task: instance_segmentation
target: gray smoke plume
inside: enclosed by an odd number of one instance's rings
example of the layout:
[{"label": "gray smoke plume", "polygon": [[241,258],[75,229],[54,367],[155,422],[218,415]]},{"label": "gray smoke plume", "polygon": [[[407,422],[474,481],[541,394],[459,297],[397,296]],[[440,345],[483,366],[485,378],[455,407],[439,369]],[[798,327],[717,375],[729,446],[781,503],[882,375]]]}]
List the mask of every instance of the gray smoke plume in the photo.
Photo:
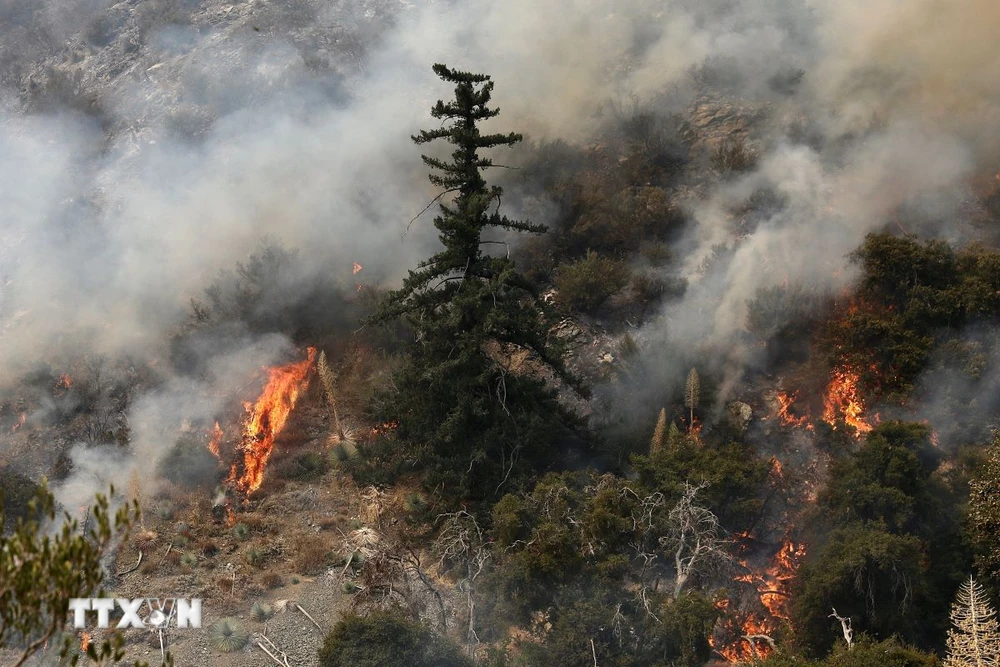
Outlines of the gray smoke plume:
[{"label": "gray smoke plume", "polygon": [[[490,129],[585,144],[597,137],[615,109],[629,101],[658,113],[686,113],[711,89],[758,112],[763,119],[748,134],[760,157],[757,168],[737,178],[702,181],[680,198],[691,220],[675,249],[689,291],[641,327],[640,336],[655,383],[679,383],[693,357],[711,358],[731,388],[757,360],[741,340],[748,302],[761,288],[789,284],[823,295],[839,293],[855,277],[846,255],[901,207],[912,209],[923,232],[963,242],[973,235],[960,221],[970,178],[995,164],[1000,11],[990,0],[933,1],[853,0],[551,0],[396,2],[387,1],[198,3],[47,0],[9,3],[0,11],[4,37],[0,58],[0,384],[9,387],[38,360],[58,361],[86,353],[167,362],[172,334],[189,318],[189,304],[219,273],[247,257],[265,234],[298,251],[298,276],[335,275],[350,284],[352,262],[364,264],[361,280],[393,283],[435,242],[428,215],[406,225],[435,195],[409,135],[431,124],[426,110],[448,93],[429,71],[434,61],[491,73],[502,114]],[[159,437],[183,417],[204,418],[213,404],[187,400],[191,395],[224,394],[233,387],[213,374],[196,389],[167,372],[155,393],[138,398],[129,409],[138,460],[163,448]],[[775,192],[784,203],[749,229],[740,229],[731,210],[761,189]],[[227,345],[223,364],[241,358],[252,370],[277,358],[250,335],[246,358]],[[695,146],[691,159],[706,161],[712,145]],[[204,364],[214,368],[217,352],[207,351]]]}]

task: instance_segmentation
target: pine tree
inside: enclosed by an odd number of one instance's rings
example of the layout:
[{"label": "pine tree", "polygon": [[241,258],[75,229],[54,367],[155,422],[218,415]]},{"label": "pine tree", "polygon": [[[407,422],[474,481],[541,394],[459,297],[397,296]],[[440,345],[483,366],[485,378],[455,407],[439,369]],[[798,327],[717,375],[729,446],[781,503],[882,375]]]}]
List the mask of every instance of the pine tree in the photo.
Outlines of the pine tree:
[{"label": "pine tree", "polygon": [[666,430],[666,408],[661,408],[650,445],[650,454],[655,454],[662,451]]},{"label": "pine tree", "polygon": [[478,124],[499,114],[488,106],[494,84],[487,75],[458,71],[437,63],[432,69],[440,78],[455,85],[455,99],[449,102],[437,101],[430,114],[446,124],[411,138],[420,145],[442,138],[454,146],[450,161],[422,155],[423,161],[434,170],[429,177],[432,184],[446,189],[441,196],[453,195],[433,221],[444,248],[410,272],[400,289],[389,294],[372,320],[377,323],[404,316],[417,335],[410,362],[397,380],[398,393],[385,402],[392,417],[399,421],[398,436],[407,442],[430,446],[448,489],[481,492],[480,484],[498,489],[509,479],[517,462],[540,458],[544,449],[573,418],[555,402],[555,394],[535,374],[510,372],[509,357],[514,350],[527,350],[566,380],[573,381],[564,370],[559,351],[547,340],[550,323],[536,292],[506,254],[484,254],[483,245],[494,247],[497,241],[483,240],[483,233],[493,229],[540,234],[547,229],[542,225],[512,220],[498,213],[502,188],[487,185],[482,172],[494,164],[480,150],[513,145],[523,138],[518,134],[481,134]]},{"label": "pine tree", "polygon": [[969,580],[962,584],[952,605],[951,620],[954,627],[948,631],[947,643],[948,653],[944,663],[946,667],[997,667],[1000,663],[1000,632],[995,612],[990,605],[983,587],[970,576]]},{"label": "pine tree", "polygon": [[700,396],[700,379],[696,368],[692,367],[687,376],[685,384],[685,396],[684,403],[690,412],[689,431],[693,429],[694,425],[694,411],[698,404]]}]

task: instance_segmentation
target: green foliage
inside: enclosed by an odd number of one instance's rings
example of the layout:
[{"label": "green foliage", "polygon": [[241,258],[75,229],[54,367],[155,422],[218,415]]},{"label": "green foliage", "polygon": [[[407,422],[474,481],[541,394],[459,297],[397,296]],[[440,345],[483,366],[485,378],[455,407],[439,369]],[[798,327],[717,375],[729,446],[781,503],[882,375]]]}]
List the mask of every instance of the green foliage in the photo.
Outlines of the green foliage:
[{"label": "green foliage", "polygon": [[273,608],[269,604],[258,602],[251,607],[251,617],[256,621],[263,622],[269,619],[273,616],[274,612]]},{"label": "green foliage", "polygon": [[679,498],[686,482],[709,484],[700,495],[708,508],[718,516],[723,526],[733,530],[743,529],[757,517],[763,506],[761,490],[770,470],[769,462],[758,458],[749,446],[738,443],[727,443],[716,447],[705,445],[676,432],[667,435],[669,444],[660,451],[647,456],[637,455],[633,457],[633,463],[643,487],[661,492],[669,498]]},{"label": "green foliage", "polygon": [[[6,515],[0,512],[0,641],[0,648],[20,649],[21,653],[13,667],[19,667],[57,635],[63,626],[71,598],[90,597],[98,593],[104,578],[102,562],[115,540],[126,533],[140,513],[135,504],[122,506],[112,515],[108,498],[99,494],[90,512],[89,531],[82,535],[78,522],[65,514],[58,530],[50,533],[49,527],[56,519],[55,501],[43,479],[34,498],[12,528],[6,523]],[[93,661],[105,664],[121,660],[123,639],[116,634],[101,644],[93,642],[86,655]],[[75,666],[81,656],[77,654],[70,655],[76,640],[72,635],[64,638],[61,653]]]},{"label": "green foliage", "polygon": [[29,508],[32,500],[37,497],[39,486],[27,476],[8,466],[0,467],[0,520],[6,520],[10,526],[23,519],[28,519]]},{"label": "green foliage", "polygon": [[935,667],[939,662],[935,655],[901,643],[896,638],[890,638],[879,642],[863,639],[855,643],[853,650],[847,650],[843,645],[839,645],[836,651],[821,663],[824,667]]},{"label": "green foliage", "polygon": [[318,655],[318,667],[471,667],[471,662],[461,654],[457,646],[425,627],[391,611],[376,611],[367,616],[350,614],[341,619],[326,637]]},{"label": "green foliage", "polygon": [[802,649],[810,655],[821,655],[832,646],[839,633],[839,623],[829,617],[832,608],[853,619],[855,630],[886,638],[897,635],[912,641],[924,637],[925,628],[913,611],[923,601],[927,586],[927,563],[920,539],[909,535],[894,535],[876,526],[854,525],[833,530],[815,558],[805,564],[800,571],[796,594],[793,598],[793,613],[798,629],[797,640]]},{"label": "green foliage", "polygon": [[407,448],[404,455],[428,467],[428,481],[454,495],[488,495],[514,479],[526,468],[545,460],[546,449],[573,421],[537,374],[527,369],[510,372],[510,356],[523,350],[567,379],[560,354],[548,340],[549,325],[536,294],[506,254],[484,254],[483,232],[495,229],[538,234],[546,227],[505,217],[496,210],[502,190],[486,183],[481,172],[494,164],[479,151],[499,146],[510,146],[521,140],[520,134],[480,134],[479,123],[500,113],[488,107],[493,84],[488,76],[452,70],[441,64],[433,69],[444,80],[456,85],[454,101],[438,101],[430,114],[446,124],[413,137],[418,145],[442,138],[454,146],[451,162],[423,155],[424,162],[433,169],[430,181],[455,197],[450,203],[442,204],[434,223],[444,248],[410,272],[402,287],[386,296],[372,322],[381,323],[405,316],[417,337],[408,363],[395,378],[394,389],[377,401],[379,420],[398,420],[398,437]]},{"label": "green foliage", "polygon": [[880,523],[892,532],[915,530],[919,523],[926,520],[928,511],[933,507],[933,492],[928,483],[938,458],[930,441],[931,431],[929,426],[917,423],[887,422],[877,426],[867,437],[861,447],[831,467],[829,483],[820,500],[830,511],[834,520],[841,523],[855,521]]},{"label": "green foliage", "polygon": [[1000,438],[996,438],[989,448],[987,461],[979,468],[970,484],[968,519],[968,533],[976,550],[977,564],[981,570],[1000,582]]},{"label": "green foliage", "polygon": [[208,629],[208,643],[213,649],[225,653],[231,653],[242,649],[249,640],[249,634],[241,622],[234,618],[227,617],[217,621]]},{"label": "green foliage", "polygon": [[922,242],[912,237],[899,237],[886,234],[870,234],[852,257],[861,265],[862,277],[857,302],[847,315],[832,322],[828,329],[829,349],[835,350],[838,357],[860,371],[862,383],[869,394],[899,399],[906,396],[913,388],[936,346],[950,339],[956,331],[970,324],[994,320],[1000,313],[1000,253],[975,245],[957,252],[942,241]]},{"label": "green foliage", "polygon": [[231,529],[231,534],[239,540],[244,541],[251,537],[251,531],[248,525],[242,522],[234,525]]},{"label": "green foliage", "polygon": [[589,313],[594,312],[610,297],[621,290],[628,283],[629,271],[623,262],[602,256],[593,251],[588,251],[584,258],[562,265],[556,274],[555,285],[559,293],[559,299],[569,307],[578,310]]}]

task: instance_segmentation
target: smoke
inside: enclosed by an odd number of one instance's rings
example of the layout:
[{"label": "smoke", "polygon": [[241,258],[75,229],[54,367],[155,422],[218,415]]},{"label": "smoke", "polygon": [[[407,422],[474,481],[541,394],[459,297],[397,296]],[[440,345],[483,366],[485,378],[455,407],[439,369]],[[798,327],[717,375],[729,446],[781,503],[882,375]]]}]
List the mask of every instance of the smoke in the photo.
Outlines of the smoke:
[{"label": "smoke", "polygon": [[[689,290],[641,328],[652,383],[662,387],[680,382],[693,358],[709,358],[724,378],[723,397],[759,359],[743,342],[748,302],[763,288],[789,284],[822,296],[839,293],[854,277],[847,255],[867,232],[882,228],[901,207],[914,211],[923,231],[953,239],[969,238],[954,222],[967,195],[967,179],[996,159],[996,84],[1000,58],[993,47],[1000,11],[987,0],[893,2],[825,0],[597,0],[422,2],[290,3],[283,9],[261,3],[187,5],[149,0],[135,5],[49,0],[0,15],[13,28],[0,53],[0,244],[0,385],[11,385],[32,363],[92,353],[162,362],[160,388],[136,400],[129,411],[136,461],[155,460],[182,414],[195,421],[215,411],[217,402],[189,397],[226,396],[239,369],[196,379],[169,370],[170,341],[189,316],[189,304],[219,273],[245,258],[266,234],[299,251],[297,276],[333,275],[350,284],[352,262],[362,262],[366,282],[396,282],[435,242],[428,215],[406,224],[435,195],[409,135],[430,124],[427,108],[447,92],[429,70],[434,61],[490,73],[496,81],[495,101],[503,113],[490,129],[585,144],[595,139],[626,100],[661,114],[687,113],[696,100],[738,100],[764,118],[748,132],[761,157],[756,168],[740,177],[698,183],[684,202],[690,221],[675,250]],[[202,367],[241,362],[244,373],[278,357],[252,335],[201,353]],[[783,204],[743,230],[732,211],[761,189],[777,193]],[[693,149],[694,164],[704,164],[713,144],[704,141]]]}]

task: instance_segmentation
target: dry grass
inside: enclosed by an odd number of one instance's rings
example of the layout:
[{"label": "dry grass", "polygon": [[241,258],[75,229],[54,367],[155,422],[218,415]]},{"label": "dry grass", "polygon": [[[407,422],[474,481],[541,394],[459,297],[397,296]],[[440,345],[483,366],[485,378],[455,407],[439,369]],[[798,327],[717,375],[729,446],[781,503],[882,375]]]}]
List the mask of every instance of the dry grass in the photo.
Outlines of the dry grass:
[{"label": "dry grass", "polygon": [[296,543],[294,549],[295,554],[293,562],[296,571],[308,575],[318,574],[329,566],[330,544],[326,538],[313,536],[303,536]]}]

